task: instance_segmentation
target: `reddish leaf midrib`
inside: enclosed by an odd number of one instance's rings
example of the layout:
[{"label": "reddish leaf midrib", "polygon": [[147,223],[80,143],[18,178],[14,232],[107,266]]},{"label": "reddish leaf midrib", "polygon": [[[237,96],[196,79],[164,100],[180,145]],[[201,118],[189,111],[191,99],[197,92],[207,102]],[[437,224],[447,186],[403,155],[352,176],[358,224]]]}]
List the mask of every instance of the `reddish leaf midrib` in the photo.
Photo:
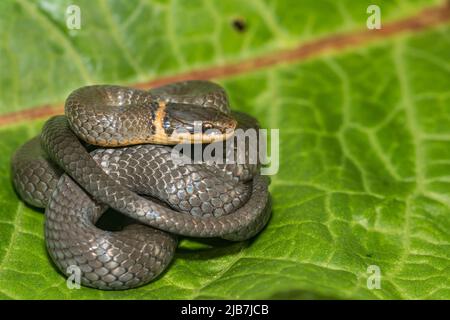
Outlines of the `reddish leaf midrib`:
[{"label": "reddish leaf midrib", "polygon": [[[295,62],[318,56],[330,51],[338,51],[353,47],[361,46],[376,40],[392,37],[407,32],[419,32],[450,21],[450,1],[446,1],[443,5],[436,6],[425,9],[417,14],[403,19],[384,24],[380,30],[362,30],[332,35],[316,40],[301,44],[294,48],[279,51],[234,63],[210,67],[159,78],[133,85],[135,88],[147,89],[173,82],[194,79],[206,80],[211,79],[219,79],[241,74],[276,65]],[[50,117],[50,116],[63,113],[63,104],[52,104],[37,106],[33,108],[0,115],[0,127],[18,122]]]}]

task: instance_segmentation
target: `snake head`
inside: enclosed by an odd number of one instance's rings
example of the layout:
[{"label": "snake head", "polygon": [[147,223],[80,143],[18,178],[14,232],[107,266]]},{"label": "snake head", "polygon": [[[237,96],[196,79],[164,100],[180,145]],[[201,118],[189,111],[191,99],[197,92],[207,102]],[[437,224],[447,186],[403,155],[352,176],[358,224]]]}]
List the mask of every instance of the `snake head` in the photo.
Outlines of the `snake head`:
[{"label": "snake head", "polygon": [[165,107],[165,113],[162,125],[166,134],[172,137],[173,143],[184,142],[188,141],[192,143],[210,143],[215,141],[219,141],[227,139],[232,136],[238,122],[231,116],[213,108],[208,108],[201,106],[191,104],[169,103]]}]

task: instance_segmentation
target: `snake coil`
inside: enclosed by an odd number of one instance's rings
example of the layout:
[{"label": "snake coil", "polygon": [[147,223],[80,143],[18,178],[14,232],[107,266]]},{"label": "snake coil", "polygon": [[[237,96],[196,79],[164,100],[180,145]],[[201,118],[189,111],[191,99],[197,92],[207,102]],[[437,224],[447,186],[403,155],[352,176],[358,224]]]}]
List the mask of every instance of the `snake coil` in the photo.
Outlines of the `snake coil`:
[{"label": "snake coil", "polygon": [[[33,138],[17,150],[12,159],[13,182],[18,193],[24,201],[34,206],[45,208],[45,242],[51,258],[62,273],[70,275],[73,269],[79,270],[82,285],[105,290],[118,290],[136,287],[147,283],[159,275],[172,261],[177,244],[177,235],[193,237],[220,237],[234,241],[246,240],[260,232],[270,217],[271,212],[267,178],[259,174],[259,165],[250,163],[236,164],[179,163],[173,160],[171,146],[179,142],[180,137],[174,138],[172,133],[177,129],[185,129],[183,139],[192,138],[196,120],[200,122],[204,144],[235,138],[230,132],[236,128],[260,128],[255,119],[243,113],[231,112],[225,91],[219,85],[206,81],[187,81],[175,83],[147,91],[118,86],[99,85],[83,87],[74,91],[66,100],[65,116],[56,116],[47,121],[40,136]],[[119,231],[105,231],[95,225],[108,207],[117,210],[134,221]]]}]

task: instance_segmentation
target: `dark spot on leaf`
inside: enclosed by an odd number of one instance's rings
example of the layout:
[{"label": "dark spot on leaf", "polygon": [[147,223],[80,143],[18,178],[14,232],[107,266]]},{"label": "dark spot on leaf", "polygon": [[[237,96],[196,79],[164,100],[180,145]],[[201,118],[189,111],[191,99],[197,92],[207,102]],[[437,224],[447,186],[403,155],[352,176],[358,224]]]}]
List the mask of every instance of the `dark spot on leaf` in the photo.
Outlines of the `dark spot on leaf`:
[{"label": "dark spot on leaf", "polygon": [[247,29],[247,25],[246,21],[242,18],[236,18],[232,20],[232,25],[233,27],[236,31],[241,33],[246,31]]}]

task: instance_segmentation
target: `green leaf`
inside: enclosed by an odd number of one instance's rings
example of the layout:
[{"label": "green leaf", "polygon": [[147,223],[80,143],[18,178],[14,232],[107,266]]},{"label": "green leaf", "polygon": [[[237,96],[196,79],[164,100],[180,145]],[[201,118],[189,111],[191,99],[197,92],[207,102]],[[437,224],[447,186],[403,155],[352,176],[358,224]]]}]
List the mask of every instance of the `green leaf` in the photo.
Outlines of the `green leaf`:
[{"label": "green leaf", "polygon": [[[233,108],[251,113],[267,128],[280,129],[280,170],[272,179],[273,217],[265,230],[253,240],[237,243],[212,240],[205,241],[183,240],[172,265],[158,280],[140,288],[121,292],[107,292],[86,288],[71,290],[66,287],[65,278],[57,272],[46,253],[43,235],[43,213],[23,205],[14,192],[10,180],[10,156],[19,145],[39,132],[45,118],[0,125],[0,298],[103,299],[296,298],[331,299],[450,299],[450,64],[447,59],[450,48],[449,26],[445,24],[427,31],[396,35],[340,52],[335,51],[307,60],[291,61],[215,80],[224,85],[230,96]],[[294,47],[305,42],[339,33],[365,29],[367,1],[296,1],[291,3],[270,1],[140,1],[137,5],[122,1],[75,1],[82,11],[82,29],[73,33],[65,29],[64,10],[72,1],[20,1],[1,1],[0,8],[0,69],[0,114],[58,103],[74,88],[93,82],[133,84],[197,69],[233,63]],[[379,1],[384,23],[415,14],[423,8],[440,2],[420,1]],[[381,289],[368,289],[368,266],[379,266],[381,273]],[[241,33],[233,29],[231,21],[236,18],[246,19],[247,29]]]}]

